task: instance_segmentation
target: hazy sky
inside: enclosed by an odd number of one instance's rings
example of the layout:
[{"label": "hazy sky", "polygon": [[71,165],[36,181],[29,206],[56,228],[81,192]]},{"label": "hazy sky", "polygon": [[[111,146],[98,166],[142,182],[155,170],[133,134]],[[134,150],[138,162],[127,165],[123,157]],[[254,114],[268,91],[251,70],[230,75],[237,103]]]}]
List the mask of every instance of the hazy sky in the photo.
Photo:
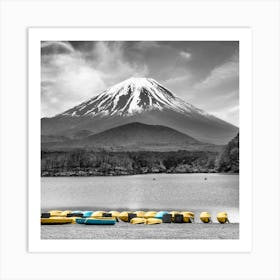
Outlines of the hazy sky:
[{"label": "hazy sky", "polygon": [[41,111],[43,116],[52,116],[62,112],[98,94],[109,87],[130,77],[152,77],[169,89],[176,95],[197,107],[238,126],[239,122],[239,46],[238,42],[202,41],[193,42],[189,41],[167,42],[149,42],[145,41],[135,42],[100,42],[86,41],[80,42],[76,41],[66,42],[48,41],[41,44],[42,62],[41,75],[42,79],[41,88],[42,106]]}]

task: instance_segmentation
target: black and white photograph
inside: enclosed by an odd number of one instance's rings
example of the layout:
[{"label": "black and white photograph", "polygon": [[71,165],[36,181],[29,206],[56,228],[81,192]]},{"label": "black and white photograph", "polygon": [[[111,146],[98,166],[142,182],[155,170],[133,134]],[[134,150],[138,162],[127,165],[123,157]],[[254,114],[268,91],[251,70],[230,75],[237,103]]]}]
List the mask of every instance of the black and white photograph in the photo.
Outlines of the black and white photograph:
[{"label": "black and white photograph", "polygon": [[239,239],[239,41],[41,41],[41,239]]}]

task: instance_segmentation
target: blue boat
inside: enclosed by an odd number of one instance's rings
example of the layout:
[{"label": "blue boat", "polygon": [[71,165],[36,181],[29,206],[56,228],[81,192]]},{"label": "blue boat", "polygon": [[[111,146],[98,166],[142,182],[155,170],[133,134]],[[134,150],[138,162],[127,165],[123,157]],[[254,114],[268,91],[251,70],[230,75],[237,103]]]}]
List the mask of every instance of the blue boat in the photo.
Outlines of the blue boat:
[{"label": "blue boat", "polygon": [[163,216],[166,214],[170,214],[166,211],[161,211],[157,213],[154,217],[154,218],[163,219]]},{"label": "blue boat", "polygon": [[87,218],[76,218],[76,220],[75,220],[77,224],[84,224],[86,219]]},{"label": "blue boat", "polygon": [[108,219],[109,218],[86,218],[88,219],[84,219],[84,224],[91,225],[114,225],[116,223],[116,219],[112,218]]},{"label": "blue boat", "polygon": [[94,211],[84,211],[83,213],[83,217],[86,218],[88,218],[92,216],[93,212]]}]

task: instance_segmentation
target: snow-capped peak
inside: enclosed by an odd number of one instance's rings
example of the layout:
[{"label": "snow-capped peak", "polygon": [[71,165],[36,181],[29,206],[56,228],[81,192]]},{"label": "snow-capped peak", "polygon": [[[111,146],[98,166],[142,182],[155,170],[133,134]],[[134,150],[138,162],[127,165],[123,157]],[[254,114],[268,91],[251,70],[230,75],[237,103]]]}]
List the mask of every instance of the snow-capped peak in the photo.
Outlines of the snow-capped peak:
[{"label": "snow-capped peak", "polygon": [[197,108],[177,97],[161,84],[151,78],[131,77],[109,88],[98,95],[87,101],[69,110],[65,111],[62,115],[73,116],[108,115],[123,115],[123,116],[136,114],[144,111],[169,109],[181,113],[188,113],[195,112],[200,114],[207,115],[205,112]]}]

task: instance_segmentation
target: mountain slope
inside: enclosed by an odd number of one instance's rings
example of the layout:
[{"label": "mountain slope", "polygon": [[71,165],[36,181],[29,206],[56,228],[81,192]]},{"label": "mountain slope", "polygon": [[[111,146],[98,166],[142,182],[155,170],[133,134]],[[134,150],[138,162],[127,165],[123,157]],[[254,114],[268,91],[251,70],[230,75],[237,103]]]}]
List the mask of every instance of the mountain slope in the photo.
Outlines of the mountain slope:
[{"label": "mountain slope", "polygon": [[97,143],[105,145],[121,146],[134,145],[146,146],[151,145],[155,146],[174,145],[179,145],[200,144],[200,142],[191,137],[188,136],[173,129],[167,127],[156,125],[148,125],[140,123],[131,123],[125,125],[110,129],[95,135],[90,136],[84,139],[83,138],[83,142],[90,143]]},{"label": "mountain slope", "polygon": [[89,100],[62,113],[61,116],[94,116],[98,115],[109,116],[117,115],[126,116],[130,116],[145,111],[169,109],[179,113],[185,113],[189,114],[194,113],[198,113],[211,118],[211,116],[205,112],[178,98],[167,89],[153,79],[147,78],[131,78],[111,87],[105,91]]},{"label": "mountain slope", "polygon": [[131,78],[120,83],[104,91],[100,94],[87,101],[64,112],[52,118],[43,118],[41,121],[42,135],[63,135],[68,137],[74,134],[78,131],[85,130],[90,131],[95,134],[119,126],[134,122],[139,122],[151,125],[158,125],[171,127],[200,141],[210,143],[222,145],[225,144],[237,134],[238,128],[199,109],[177,97],[167,89],[153,79],[139,78]]},{"label": "mountain slope", "polygon": [[81,149],[98,150],[103,149],[119,151],[135,151],[139,150],[144,151],[174,151],[182,149],[187,150],[219,150],[220,148],[213,145],[202,143],[189,136],[167,127],[156,125],[148,125],[141,123],[132,123],[113,128],[100,133],[96,134],[80,139],[67,140],[66,142],[46,143],[42,145],[43,149],[50,150],[58,150]]}]

